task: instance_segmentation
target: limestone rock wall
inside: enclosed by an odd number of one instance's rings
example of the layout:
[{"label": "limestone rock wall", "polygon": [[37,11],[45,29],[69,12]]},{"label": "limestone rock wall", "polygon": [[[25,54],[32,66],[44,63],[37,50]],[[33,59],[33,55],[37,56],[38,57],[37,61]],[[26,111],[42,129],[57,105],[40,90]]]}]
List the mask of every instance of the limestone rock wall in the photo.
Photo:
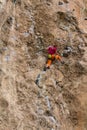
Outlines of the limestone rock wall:
[{"label": "limestone rock wall", "polygon": [[[0,130],[87,130],[87,68],[87,0],[0,0]],[[57,61],[55,61],[47,71],[43,71],[47,58],[47,54],[46,50],[48,46],[55,44],[58,46],[58,52],[62,57],[64,64]],[[64,55],[66,46],[69,46],[71,50],[69,54]],[[38,83],[36,84],[35,82],[38,77]]]}]

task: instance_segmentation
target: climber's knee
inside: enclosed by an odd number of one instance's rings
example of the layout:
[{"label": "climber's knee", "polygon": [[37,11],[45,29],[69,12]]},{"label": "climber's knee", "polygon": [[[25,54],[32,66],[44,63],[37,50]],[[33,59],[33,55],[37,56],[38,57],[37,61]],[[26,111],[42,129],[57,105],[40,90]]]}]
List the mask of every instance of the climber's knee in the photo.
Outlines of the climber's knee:
[{"label": "climber's knee", "polygon": [[56,55],[55,58],[61,60],[61,57],[58,55]]}]

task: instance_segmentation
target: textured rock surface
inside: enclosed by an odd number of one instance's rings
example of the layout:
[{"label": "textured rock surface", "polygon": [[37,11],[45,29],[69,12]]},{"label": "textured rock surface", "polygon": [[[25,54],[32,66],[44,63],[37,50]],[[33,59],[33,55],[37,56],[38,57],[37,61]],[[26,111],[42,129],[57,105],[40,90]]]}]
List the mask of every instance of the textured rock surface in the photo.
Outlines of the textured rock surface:
[{"label": "textured rock surface", "polygon": [[[87,4],[86,0],[15,0],[0,0],[0,130],[87,130]],[[47,53],[46,52],[46,48],[50,45],[56,43],[58,46],[59,53],[62,55],[66,46],[67,45],[71,47],[71,52],[67,55],[63,57],[64,65],[58,62],[54,62],[50,69],[45,72],[43,70],[46,60]],[[35,80],[39,74],[39,78],[38,85],[35,84]]]}]

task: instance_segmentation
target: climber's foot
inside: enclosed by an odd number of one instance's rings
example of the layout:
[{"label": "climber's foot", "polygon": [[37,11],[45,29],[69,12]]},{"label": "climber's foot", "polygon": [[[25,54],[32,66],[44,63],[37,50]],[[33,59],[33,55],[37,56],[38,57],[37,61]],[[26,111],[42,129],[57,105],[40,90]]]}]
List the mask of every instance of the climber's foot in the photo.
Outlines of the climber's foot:
[{"label": "climber's foot", "polygon": [[48,67],[44,67],[43,71],[47,71],[45,70],[50,69],[49,65]]}]

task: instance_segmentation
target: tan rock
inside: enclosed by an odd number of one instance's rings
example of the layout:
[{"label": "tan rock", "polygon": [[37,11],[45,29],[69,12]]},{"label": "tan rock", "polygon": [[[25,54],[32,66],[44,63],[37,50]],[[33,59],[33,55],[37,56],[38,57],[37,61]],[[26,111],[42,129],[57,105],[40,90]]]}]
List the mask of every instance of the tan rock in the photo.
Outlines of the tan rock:
[{"label": "tan rock", "polygon": [[[0,0],[0,130],[87,130],[87,67],[87,46],[86,48],[87,40],[87,5],[87,0],[15,0]],[[58,52],[61,56],[66,46],[70,46],[72,48],[72,52],[66,57],[62,57],[65,63],[63,64],[59,61],[54,60],[51,66],[47,71],[43,71],[44,66],[46,65],[47,57],[47,47],[54,44],[58,45]],[[35,82],[38,78],[38,83]]]}]

